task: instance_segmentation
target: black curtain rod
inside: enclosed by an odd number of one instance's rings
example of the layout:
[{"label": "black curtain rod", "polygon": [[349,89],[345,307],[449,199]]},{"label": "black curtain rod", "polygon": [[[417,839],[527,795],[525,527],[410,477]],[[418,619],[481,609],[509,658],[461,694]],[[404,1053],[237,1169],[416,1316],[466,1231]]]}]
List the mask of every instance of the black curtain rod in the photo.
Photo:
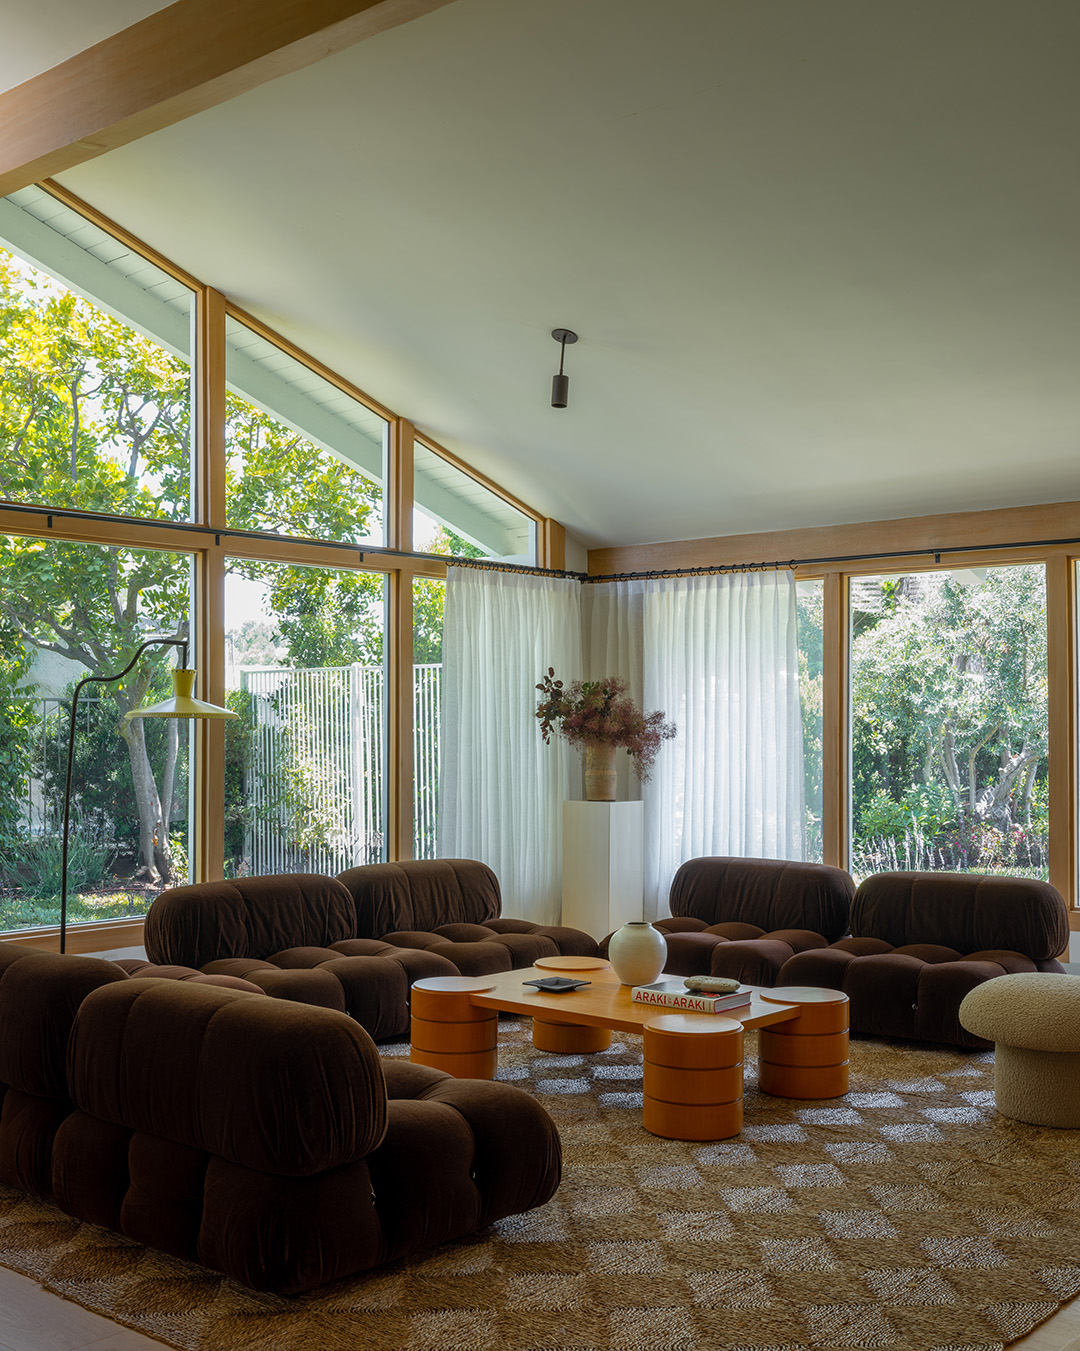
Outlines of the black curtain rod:
[{"label": "black curtain rod", "polygon": [[590,575],[575,571],[411,551],[267,532],[212,527],[190,522],[173,522],[156,518],[135,518],[58,508],[54,509],[0,501],[0,509],[45,519],[50,530],[54,518],[127,524],[195,534],[203,537],[214,536],[217,543],[223,538],[258,541],[284,542],[335,550],[356,550],[362,563],[367,555],[389,559],[400,558],[442,562],[450,566],[575,579],[588,584],[616,581],[767,571],[836,563],[849,563],[895,558],[932,557],[937,564],[943,555],[1080,544],[1080,537],[1020,541],[978,546],[946,546],[749,563],[720,564],[709,566]]},{"label": "black curtain rod", "polygon": [[213,536],[218,544],[225,538],[254,541],[283,542],[336,550],[357,550],[360,563],[368,556],[391,559],[397,558],[444,562],[449,565],[489,570],[552,576],[585,580],[586,574],[566,570],[541,568],[529,565],[504,563],[497,560],[459,558],[455,556],[393,549],[385,547],[268,532],[213,527],[191,522],[176,522],[155,518],[136,518],[59,508],[49,508],[0,501],[0,510],[15,512],[45,520],[47,529],[52,529],[53,519],[126,524],[194,534],[204,538]]},{"label": "black curtain rod", "polygon": [[711,566],[591,575],[585,579],[588,583],[684,576],[717,575],[731,573],[768,571],[834,563],[847,563],[885,559],[933,556],[935,563],[940,563],[942,555],[1080,544],[1080,537],[1034,540],[978,546],[951,546],[906,550],[892,550],[879,552],[796,559],[772,562],[721,564]]}]

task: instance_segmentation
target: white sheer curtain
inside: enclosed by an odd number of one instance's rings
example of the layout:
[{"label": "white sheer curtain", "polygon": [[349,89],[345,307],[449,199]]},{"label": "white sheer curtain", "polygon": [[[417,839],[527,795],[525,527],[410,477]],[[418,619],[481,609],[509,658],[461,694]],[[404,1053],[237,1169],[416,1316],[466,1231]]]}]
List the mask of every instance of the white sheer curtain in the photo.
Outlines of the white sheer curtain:
[{"label": "white sheer curtain", "polygon": [[582,675],[579,581],[452,567],[448,568],[443,647],[443,708],[440,749],[438,855],[474,858],[489,864],[500,880],[506,915],[543,923],[558,924],[561,910],[561,816],[563,799],[580,796],[579,755],[557,736],[545,747],[535,715],[537,683],[551,666],[567,682]]},{"label": "white sheer curtain", "polygon": [[803,749],[798,677],[795,582],[790,573],[766,572],[586,585],[587,643],[588,675],[622,674],[648,710],[659,708],[679,726],[678,738],[662,746],[650,782],[643,787],[645,838],[645,916],[666,915],[671,878],[683,860],[712,855],[802,859],[804,847]]}]

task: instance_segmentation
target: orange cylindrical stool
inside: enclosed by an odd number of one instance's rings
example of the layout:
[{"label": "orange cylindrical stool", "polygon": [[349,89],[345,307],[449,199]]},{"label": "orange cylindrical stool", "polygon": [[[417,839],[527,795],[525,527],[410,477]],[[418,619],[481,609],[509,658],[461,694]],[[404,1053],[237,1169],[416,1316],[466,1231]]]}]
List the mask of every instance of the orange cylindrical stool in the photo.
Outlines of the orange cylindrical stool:
[{"label": "orange cylindrical stool", "polygon": [[469,995],[493,989],[490,979],[452,976],[426,978],[413,983],[411,994],[411,1061],[447,1072],[455,1077],[493,1079],[497,1066],[498,1011],[472,1005]]},{"label": "orange cylindrical stool", "polygon": [[657,1016],[644,1026],[644,1087],[643,1124],[650,1133],[669,1139],[698,1141],[727,1139],[742,1130],[743,1028],[739,1021],[714,1015],[673,1014]]},{"label": "orange cylindrical stool", "polygon": [[532,1038],[534,1047],[544,1051],[562,1054],[587,1053],[603,1051],[611,1045],[612,1033],[610,1029],[576,1024],[564,1024],[544,1021],[534,1016]]},{"label": "orange cylindrical stool", "polygon": [[848,1042],[849,1000],[843,992],[807,987],[791,987],[762,992],[763,1002],[798,1005],[800,1013],[789,1021],[760,1028],[759,1036],[759,1088],[770,1095],[800,1099],[827,1099],[847,1094],[849,1082]]}]

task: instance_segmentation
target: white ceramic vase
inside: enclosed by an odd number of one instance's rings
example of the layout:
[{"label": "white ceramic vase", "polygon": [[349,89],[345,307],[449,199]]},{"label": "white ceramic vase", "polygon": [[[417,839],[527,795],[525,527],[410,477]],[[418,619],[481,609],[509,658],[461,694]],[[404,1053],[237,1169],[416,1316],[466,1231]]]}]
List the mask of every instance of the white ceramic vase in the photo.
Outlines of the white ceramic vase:
[{"label": "white ceramic vase", "polygon": [[635,985],[648,984],[656,980],[662,971],[667,958],[667,946],[665,936],[649,923],[642,921],[633,921],[625,924],[613,934],[609,942],[608,955],[612,968],[623,985]]}]

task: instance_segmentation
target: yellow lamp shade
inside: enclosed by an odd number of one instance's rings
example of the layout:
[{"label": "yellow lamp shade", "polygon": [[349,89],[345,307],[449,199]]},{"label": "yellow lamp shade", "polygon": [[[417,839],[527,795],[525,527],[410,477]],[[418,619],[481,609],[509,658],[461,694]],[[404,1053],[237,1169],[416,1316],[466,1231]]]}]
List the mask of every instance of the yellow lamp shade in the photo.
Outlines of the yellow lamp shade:
[{"label": "yellow lamp shade", "polygon": [[172,697],[154,705],[134,710],[125,716],[129,719],[154,717],[165,718],[236,719],[240,715],[231,710],[194,698],[193,691],[197,672],[193,669],[173,668],[172,673],[174,692]]}]

